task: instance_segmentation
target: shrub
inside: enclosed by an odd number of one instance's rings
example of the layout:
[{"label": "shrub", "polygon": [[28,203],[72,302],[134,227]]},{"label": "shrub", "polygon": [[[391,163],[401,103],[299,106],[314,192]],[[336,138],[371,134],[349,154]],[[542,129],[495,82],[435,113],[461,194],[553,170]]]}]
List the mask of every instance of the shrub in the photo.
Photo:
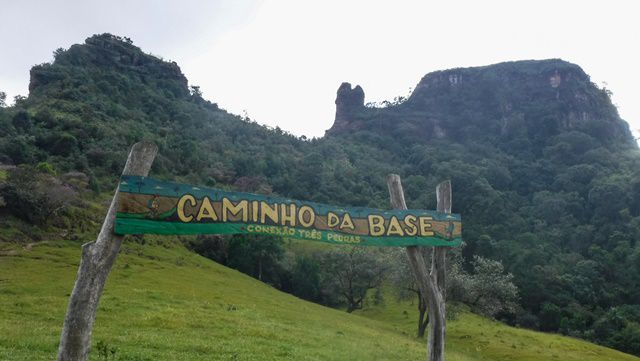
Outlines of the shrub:
[{"label": "shrub", "polygon": [[50,218],[60,215],[63,211],[77,199],[77,194],[72,188],[65,185],[58,179],[47,173],[41,173],[30,167],[22,166],[13,169],[10,171],[6,181],[0,187],[0,197],[4,198],[10,213],[31,223],[42,225],[46,224]]}]

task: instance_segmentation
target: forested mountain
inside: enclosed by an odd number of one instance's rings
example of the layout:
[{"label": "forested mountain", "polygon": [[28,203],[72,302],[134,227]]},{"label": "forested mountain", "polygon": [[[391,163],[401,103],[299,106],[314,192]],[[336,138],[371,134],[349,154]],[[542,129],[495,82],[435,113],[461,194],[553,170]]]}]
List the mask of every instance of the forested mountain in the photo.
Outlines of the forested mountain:
[{"label": "forested mountain", "polygon": [[408,98],[375,106],[365,104],[364,89],[345,83],[338,89],[335,123],[323,138],[309,140],[230,114],[204,98],[197,87],[190,87],[177,65],[144,53],[128,39],[105,34],[91,37],[83,44],[55,51],[53,62],[32,67],[29,97],[17,99],[15,106],[0,108],[0,160],[2,167],[0,226],[13,231],[1,233],[5,241],[30,241],[29,226],[14,227],[19,222],[43,229],[64,229],[68,238],[79,232],[70,209],[83,208],[83,202],[69,203],[75,197],[86,200],[115,185],[130,145],[143,138],[157,143],[160,150],[151,172],[154,177],[342,205],[389,208],[385,177],[390,171],[401,174],[409,207],[435,208],[435,185],[446,178],[453,181],[453,211],[463,215],[464,265],[470,265],[474,254],[501,261],[513,276],[520,293],[519,310],[498,316],[513,324],[580,337],[640,355],[640,154],[636,142],[610,100],[608,90],[597,88],[579,66],[558,60],[512,62],[482,67],[440,71],[425,75]]}]

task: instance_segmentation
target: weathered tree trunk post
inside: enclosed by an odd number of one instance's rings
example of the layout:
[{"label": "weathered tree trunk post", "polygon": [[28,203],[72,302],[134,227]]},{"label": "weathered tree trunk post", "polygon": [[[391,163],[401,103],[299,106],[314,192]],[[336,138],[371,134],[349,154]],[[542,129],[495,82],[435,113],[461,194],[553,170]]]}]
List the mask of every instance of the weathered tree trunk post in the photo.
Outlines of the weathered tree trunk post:
[{"label": "weathered tree trunk post", "polygon": [[[408,246],[406,250],[409,261],[420,290],[428,305],[429,331],[427,342],[427,361],[445,361],[446,312],[445,307],[444,284],[445,248],[436,246],[433,253],[433,259],[431,271],[427,269],[426,263],[417,246]],[[394,209],[407,209],[399,175],[390,174],[387,179],[391,202]],[[438,209],[450,210],[451,191],[450,182],[446,181],[437,186]],[[448,191],[448,196],[444,195]],[[444,204],[448,200],[448,205]]]},{"label": "weathered tree trunk post", "polygon": [[[62,332],[58,352],[58,361],[87,361],[91,345],[92,330],[100,298],[107,278],[120,248],[123,237],[114,233],[115,219],[118,206],[118,188],[114,196],[96,241],[87,243],[82,246],[82,254],[75,284],[70,298]],[[127,175],[147,176],[158,150],[155,144],[143,141],[136,144],[132,147],[122,174]]]},{"label": "weathered tree trunk post", "polygon": [[[430,345],[430,354],[431,360],[440,360],[444,361],[445,357],[446,316],[446,287],[445,283],[446,265],[446,247],[437,246],[433,248],[432,257],[431,277],[436,284],[437,301],[433,306],[437,308],[433,314],[435,318],[430,318],[430,331],[428,337],[428,345]],[[436,187],[437,203],[437,211],[447,213],[451,213],[451,182],[448,180],[441,183]]]},{"label": "weathered tree trunk post", "polygon": [[427,313],[427,306],[425,298],[418,292],[419,300],[419,306],[418,304],[419,313],[418,328],[417,337],[423,338],[427,328],[429,319]]}]

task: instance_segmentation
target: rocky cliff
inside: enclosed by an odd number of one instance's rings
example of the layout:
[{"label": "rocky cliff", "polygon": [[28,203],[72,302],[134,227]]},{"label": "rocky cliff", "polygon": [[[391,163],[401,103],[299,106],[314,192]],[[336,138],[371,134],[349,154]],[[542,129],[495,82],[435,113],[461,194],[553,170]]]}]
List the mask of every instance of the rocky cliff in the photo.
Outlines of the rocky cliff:
[{"label": "rocky cliff", "polygon": [[420,137],[424,140],[435,139],[447,139],[461,142],[479,136],[505,140],[525,133],[531,140],[543,140],[567,131],[579,131],[606,142],[615,142],[631,146],[636,146],[627,124],[620,118],[606,91],[597,87],[579,66],[557,59],[552,60],[507,62],[483,67],[463,68],[432,72],[422,78],[411,95],[405,102],[382,108],[368,108],[363,106],[363,91],[359,86],[352,90],[348,83],[343,83],[339,88],[336,101],[336,120],[328,134],[342,134],[366,129],[384,133],[392,132],[411,137]]}]

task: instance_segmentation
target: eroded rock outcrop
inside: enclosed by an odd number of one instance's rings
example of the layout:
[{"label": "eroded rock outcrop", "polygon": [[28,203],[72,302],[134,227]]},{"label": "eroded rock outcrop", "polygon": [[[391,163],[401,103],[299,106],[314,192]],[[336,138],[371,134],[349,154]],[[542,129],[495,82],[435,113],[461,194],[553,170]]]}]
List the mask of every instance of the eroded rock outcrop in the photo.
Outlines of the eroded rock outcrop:
[{"label": "eroded rock outcrop", "polygon": [[331,129],[328,130],[327,133],[333,133],[347,130],[352,122],[362,114],[365,108],[364,103],[364,97],[365,97],[363,89],[357,84],[353,89],[351,84],[347,82],[343,82],[338,89],[335,102],[336,106],[336,113],[334,123]]},{"label": "eroded rock outcrop", "polygon": [[460,68],[432,72],[424,76],[406,101],[378,107],[364,107],[364,95],[360,86],[352,89],[350,84],[344,82],[338,91],[335,123],[327,134],[343,134],[364,130],[382,135],[391,135],[395,138],[413,139],[417,141],[448,140],[462,143],[485,138],[500,144],[518,140],[542,143],[564,132],[576,131],[584,133],[604,143],[618,143],[632,146],[636,143],[629,130],[628,124],[620,118],[605,89],[598,88],[579,66],[559,59],[506,62],[482,67]]}]

